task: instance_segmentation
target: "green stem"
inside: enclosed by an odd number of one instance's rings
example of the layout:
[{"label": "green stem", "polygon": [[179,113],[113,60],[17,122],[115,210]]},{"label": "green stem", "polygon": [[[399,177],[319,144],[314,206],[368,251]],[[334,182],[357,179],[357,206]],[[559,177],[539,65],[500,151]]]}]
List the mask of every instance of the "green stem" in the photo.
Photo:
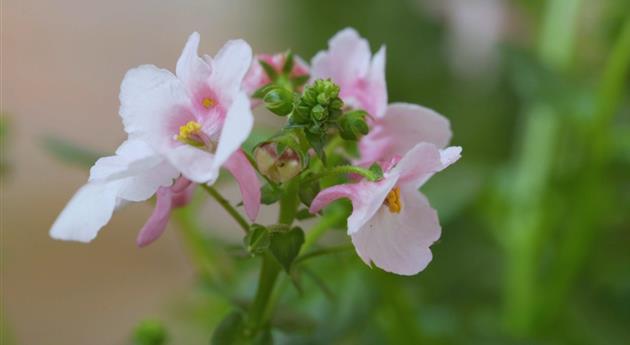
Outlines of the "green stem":
[{"label": "green stem", "polygon": [[271,296],[278,276],[280,271],[280,266],[276,263],[274,258],[269,253],[263,256],[262,265],[259,278],[258,286],[254,301],[250,309],[248,322],[254,336],[265,324],[269,314]]},{"label": "green stem", "polygon": [[347,245],[342,245],[324,248],[318,249],[302,255],[295,260],[295,264],[301,263],[312,258],[313,258],[330,254],[341,253],[339,252],[344,252],[354,249],[353,245],[349,244],[345,244]]},{"label": "green stem", "polygon": [[331,212],[325,214],[320,218],[319,222],[314,225],[306,234],[305,241],[301,249],[302,254],[303,253],[310,249],[324,233],[331,229],[332,225],[333,226],[348,216],[345,212],[338,210],[331,210]]},{"label": "green stem", "polygon": [[244,230],[245,234],[249,232],[249,223],[245,219],[229,202],[227,199],[226,199],[214,188],[205,184],[200,184],[208,193],[210,195],[227,211],[240,226]]},{"label": "green stem", "polygon": [[[267,253],[263,256],[263,259],[256,295],[249,313],[249,324],[254,336],[266,323],[271,316],[272,311],[278,296],[274,296],[274,288],[280,272],[280,267],[271,254]],[[295,218],[299,204],[298,194],[299,184],[299,179],[295,178],[288,182],[285,188],[285,193],[283,197],[280,201],[279,222],[281,224],[291,225]]]},{"label": "green stem", "polygon": [[337,166],[316,174],[312,175],[305,179],[303,183],[306,184],[320,179],[329,176],[341,175],[346,174],[357,174],[362,176],[366,178],[371,181],[377,181],[381,176],[368,169],[355,166],[344,165],[342,166]]},{"label": "green stem", "polygon": [[280,207],[278,223],[282,224],[291,225],[293,222],[298,209],[299,203],[298,193],[299,185],[299,178],[294,178],[286,184],[283,198],[280,201]]}]

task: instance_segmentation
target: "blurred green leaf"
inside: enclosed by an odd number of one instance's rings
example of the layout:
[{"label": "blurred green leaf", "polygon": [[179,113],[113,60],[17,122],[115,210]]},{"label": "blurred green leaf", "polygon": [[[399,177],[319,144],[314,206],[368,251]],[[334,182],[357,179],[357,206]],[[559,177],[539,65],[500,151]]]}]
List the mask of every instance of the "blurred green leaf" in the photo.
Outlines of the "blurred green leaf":
[{"label": "blurred green leaf", "polygon": [[161,322],[156,320],[143,320],[135,329],[133,335],[133,345],[162,345],[166,344],[168,336],[165,328]]},{"label": "blurred green leaf", "polygon": [[42,139],[42,146],[47,152],[57,159],[65,163],[76,165],[87,168],[91,167],[99,158],[106,155],[89,149],[83,148],[78,145],[67,140],[49,134]]},{"label": "blurred green leaf", "polygon": [[291,265],[299,253],[301,247],[304,242],[304,231],[298,227],[294,227],[289,232],[275,232],[271,234],[271,242],[269,248],[273,256],[277,260],[287,273],[290,272]]}]

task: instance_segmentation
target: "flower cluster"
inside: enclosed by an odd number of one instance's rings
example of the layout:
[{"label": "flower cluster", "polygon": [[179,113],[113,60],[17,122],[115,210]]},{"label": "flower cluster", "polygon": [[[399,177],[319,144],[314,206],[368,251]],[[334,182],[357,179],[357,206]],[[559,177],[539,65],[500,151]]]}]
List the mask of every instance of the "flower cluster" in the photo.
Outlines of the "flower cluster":
[{"label": "flower cluster", "polygon": [[[290,52],[252,57],[251,47],[242,40],[228,41],[214,57],[198,54],[199,34],[192,33],[177,62],[175,74],[150,64],[131,69],[123,79],[120,92],[120,113],[128,138],[112,156],[99,159],[91,169],[88,183],[77,192],[52,226],[51,236],[58,239],[88,242],[106,225],[115,210],[131,202],[141,202],[157,196],[154,211],[138,234],[137,243],[141,247],[154,241],[165,231],[172,209],[187,205],[196,186],[210,187],[217,179],[222,167],[232,174],[240,187],[244,212],[253,223],[262,204],[281,202],[281,224],[272,225],[246,224],[248,247],[252,254],[259,254],[276,244],[263,239],[275,238],[281,233],[303,239],[300,228],[291,226],[302,204],[314,215],[327,213],[322,210],[339,198],[348,198],[352,203],[352,212],[347,218],[347,231],[360,258],[366,263],[397,274],[410,275],[423,271],[431,259],[430,246],[439,238],[441,230],[436,213],[418,190],[430,177],[459,159],[461,147],[446,147],[452,136],[448,120],[431,110],[414,104],[388,102],[385,74],[385,47],[372,56],[368,42],[351,29],[344,29],[330,40],[328,50],[318,53],[309,64]],[[286,120],[286,124],[274,135],[259,143],[252,153],[241,148],[255,124],[252,108],[261,105]],[[336,179],[321,179],[334,174]]]}]

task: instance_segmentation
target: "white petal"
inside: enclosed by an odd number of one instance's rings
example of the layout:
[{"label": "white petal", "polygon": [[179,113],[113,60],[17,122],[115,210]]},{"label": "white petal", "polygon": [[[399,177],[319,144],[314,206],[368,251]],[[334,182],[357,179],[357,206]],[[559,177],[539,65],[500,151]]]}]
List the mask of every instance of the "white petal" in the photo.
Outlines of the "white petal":
[{"label": "white petal", "polygon": [[145,65],[129,70],[122,81],[120,95],[120,112],[126,132],[132,137],[143,139],[159,152],[170,145],[173,137],[176,133],[172,123],[175,116],[181,116],[182,110],[190,108],[190,102],[185,88],[182,83],[170,72],[152,65]]},{"label": "white petal", "polygon": [[206,151],[187,145],[181,145],[168,151],[167,154],[168,159],[175,168],[181,172],[183,176],[196,183],[213,183],[218,176],[220,166],[215,166],[214,162],[216,158],[214,155]]},{"label": "white petal", "polygon": [[129,139],[121,144],[117,150],[115,155],[102,158],[99,159],[90,170],[90,181],[108,181],[128,177],[151,168],[159,164],[162,160],[148,144],[141,140]]},{"label": "white petal", "polygon": [[429,246],[439,238],[441,231],[436,212],[431,208],[426,199],[414,189],[401,189],[403,208],[399,214],[392,213],[385,207],[381,207],[371,220],[356,233],[352,235],[352,241],[361,259],[367,264],[373,263],[385,271],[403,275],[413,275],[425,269],[432,258]]},{"label": "white petal", "polygon": [[200,35],[195,31],[189,38],[177,62],[176,69],[176,74],[178,78],[186,84],[189,89],[192,89],[201,83],[207,81],[212,69],[210,65],[203,59],[198,56],[198,48],[200,39]]},{"label": "white petal", "polygon": [[50,231],[50,236],[56,239],[88,242],[94,239],[99,231],[110,219],[117,204],[117,195],[120,185],[118,181],[105,183],[89,183],[79,189],[58,217]]},{"label": "white petal", "polygon": [[153,196],[160,187],[166,187],[172,185],[175,178],[179,177],[179,172],[168,162],[164,160],[157,165],[151,167],[143,171],[138,171],[136,175],[128,177],[121,181],[121,185],[118,197],[125,200],[136,202],[144,201]]},{"label": "white petal", "polygon": [[254,122],[254,118],[251,112],[249,100],[244,92],[239,92],[236,96],[230,108],[227,113],[223,127],[221,132],[216,153],[214,160],[215,169],[219,169],[227,160],[231,155],[239,149],[242,144],[248,137],[253,127]]},{"label": "white petal", "polygon": [[252,58],[252,51],[250,46],[243,40],[229,40],[217,54],[214,59],[213,66],[213,71],[211,77],[211,84],[218,89],[228,94],[233,94],[238,92],[244,77],[251,64]]}]

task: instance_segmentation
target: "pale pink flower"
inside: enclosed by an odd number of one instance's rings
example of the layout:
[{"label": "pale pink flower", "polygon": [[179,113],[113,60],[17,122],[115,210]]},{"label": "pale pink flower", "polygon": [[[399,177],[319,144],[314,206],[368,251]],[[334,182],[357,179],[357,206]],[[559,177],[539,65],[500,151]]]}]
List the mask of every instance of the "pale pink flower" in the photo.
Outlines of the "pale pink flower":
[{"label": "pale pink flower", "polygon": [[340,96],[347,105],[365,110],[374,118],[383,117],[387,103],[387,93],[385,77],[385,49],[383,45],[376,54],[372,56],[368,41],[360,37],[355,29],[347,28],[335,34],[330,40],[328,51],[322,51],[316,54],[311,63],[311,80],[329,78],[340,86]]},{"label": "pale pink flower", "polygon": [[242,40],[229,41],[214,58],[198,56],[199,34],[192,33],[177,63],[176,75],[152,65],[144,65],[129,71],[121,84],[120,101],[120,113],[129,139],[117,150],[116,155],[100,159],[91,169],[89,182],[79,190],[59,216],[50,231],[53,238],[90,242],[111,217],[116,208],[129,202],[145,201],[157,192],[158,199],[155,211],[138,236],[138,245],[147,245],[164,231],[171,209],[185,203],[191,188],[191,182],[212,184],[218,176],[220,167],[225,167],[235,178],[240,186],[246,213],[253,220],[257,215],[260,205],[260,186],[255,171],[240,148],[254,126],[248,98],[240,86],[251,61],[251,48]]},{"label": "pale pink flower", "polygon": [[[243,88],[248,95],[250,95],[260,88],[272,82],[271,80],[260,64],[261,60],[265,62],[274,68],[274,70],[280,74],[286,61],[287,53],[277,53],[275,54],[262,54],[256,55],[243,81]],[[301,77],[309,75],[309,67],[307,63],[298,56],[294,54],[293,58],[294,64],[289,76],[291,78]]]},{"label": "pale pink flower", "polygon": [[418,190],[431,176],[459,159],[461,151],[461,147],[450,147],[442,151],[431,143],[420,143],[407,152],[397,163],[394,159],[393,166],[385,167],[384,179],[374,182],[365,180],[355,183],[337,185],[321,191],[312,202],[310,212],[315,213],[333,201],[342,198],[351,199],[353,211],[347,222],[348,233],[360,258],[368,265],[373,264],[388,272],[404,275],[415,275],[426,267],[433,257],[429,247],[440,238],[441,230],[436,211],[432,209],[427,200]]},{"label": "pale pink flower", "polygon": [[336,34],[329,42],[329,50],[317,53],[312,62],[312,79],[330,78],[341,87],[340,96],[350,107],[366,110],[371,117],[369,123],[371,128],[369,133],[361,139],[359,144],[361,159],[356,163],[360,165],[369,165],[375,162],[383,163],[396,156],[402,156],[419,142],[433,143],[440,148],[444,148],[450,140],[451,136],[450,124],[448,120],[433,110],[415,104],[403,103],[386,104],[388,100],[385,77],[385,48],[381,47],[376,54],[372,57],[368,41],[360,37],[354,29],[348,28]]}]

